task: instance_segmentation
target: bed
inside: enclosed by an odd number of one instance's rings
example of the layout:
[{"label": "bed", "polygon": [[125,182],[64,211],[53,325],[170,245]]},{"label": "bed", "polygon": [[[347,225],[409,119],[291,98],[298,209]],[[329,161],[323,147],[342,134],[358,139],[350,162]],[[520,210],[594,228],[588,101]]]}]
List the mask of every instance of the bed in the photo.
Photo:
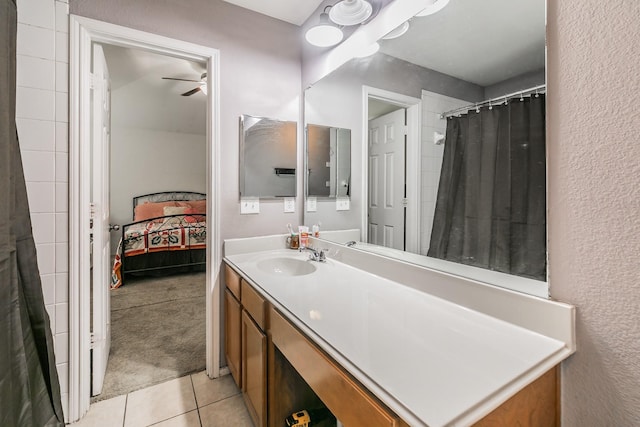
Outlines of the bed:
[{"label": "bed", "polygon": [[147,194],[133,198],[133,222],[121,226],[121,236],[114,262],[111,287],[116,289],[123,284],[127,276],[138,275],[162,275],[183,272],[202,271],[206,270],[206,195],[202,193],[183,191],[175,191]]}]

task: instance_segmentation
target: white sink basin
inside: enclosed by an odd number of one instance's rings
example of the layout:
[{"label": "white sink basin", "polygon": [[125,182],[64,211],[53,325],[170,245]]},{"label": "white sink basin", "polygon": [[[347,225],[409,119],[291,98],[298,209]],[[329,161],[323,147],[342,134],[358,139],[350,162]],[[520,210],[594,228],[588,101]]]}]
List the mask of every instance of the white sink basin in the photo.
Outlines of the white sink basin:
[{"label": "white sink basin", "polygon": [[311,274],[316,270],[316,266],[311,263],[310,261],[283,257],[278,257],[276,258],[271,258],[260,261],[257,264],[258,269],[264,272],[275,275],[284,276],[299,276]]}]

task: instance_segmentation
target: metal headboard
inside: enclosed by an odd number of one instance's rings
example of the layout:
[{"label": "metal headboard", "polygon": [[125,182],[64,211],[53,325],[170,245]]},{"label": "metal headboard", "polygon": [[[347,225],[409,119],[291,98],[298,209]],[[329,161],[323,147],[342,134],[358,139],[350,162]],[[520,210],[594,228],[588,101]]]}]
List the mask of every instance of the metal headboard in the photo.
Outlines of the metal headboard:
[{"label": "metal headboard", "polygon": [[206,194],[198,192],[186,191],[170,191],[168,192],[159,192],[133,197],[133,214],[132,218],[135,218],[135,208],[140,204],[149,202],[151,203],[171,201],[206,200]]}]

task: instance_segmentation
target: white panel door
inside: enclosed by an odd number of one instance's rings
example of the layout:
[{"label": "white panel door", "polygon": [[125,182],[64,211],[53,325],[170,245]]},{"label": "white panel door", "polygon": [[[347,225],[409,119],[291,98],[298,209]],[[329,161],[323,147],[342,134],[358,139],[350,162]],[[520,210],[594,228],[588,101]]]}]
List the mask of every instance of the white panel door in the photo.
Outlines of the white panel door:
[{"label": "white panel door", "polygon": [[97,395],[101,393],[110,350],[110,283],[111,275],[109,207],[110,128],[110,86],[108,70],[102,47],[96,43],[93,47],[93,57],[92,66],[93,70],[92,87],[92,123],[91,142],[92,146],[91,197],[93,214],[92,277],[93,294],[92,341],[92,395]]},{"label": "white panel door", "polygon": [[368,184],[369,188],[368,197],[369,201],[368,212],[369,231],[368,242],[402,250],[405,250],[405,158],[406,142],[405,109],[400,109],[369,121],[369,177]]}]

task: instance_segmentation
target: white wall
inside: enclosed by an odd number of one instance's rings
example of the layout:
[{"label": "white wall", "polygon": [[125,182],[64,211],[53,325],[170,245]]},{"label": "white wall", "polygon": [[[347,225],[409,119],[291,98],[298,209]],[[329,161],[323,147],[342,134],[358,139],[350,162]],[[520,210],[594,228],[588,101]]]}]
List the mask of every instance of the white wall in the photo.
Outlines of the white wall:
[{"label": "white wall", "polygon": [[[132,197],[140,195],[165,191],[189,191],[206,192],[206,138],[202,135],[140,129],[123,128],[114,123],[112,127],[111,142],[111,197],[110,212],[112,224],[123,224],[132,222]],[[117,243],[117,238],[112,243],[112,252]]]},{"label": "white wall", "polygon": [[61,387],[63,410],[67,413],[68,391],[68,195],[68,1],[46,0],[17,1],[18,20],[17,39],[17,103],[16,118],[34,235],[46,309],[49,315],[54,338],[56,362]]},{"label": "white wall", "polygon": [[577,305],[577,352],[562,365],[562,425],[568,427],[593,426],[640,426],[640,152],[640,114],[636,95],[640,86],[640,1],[605,3],[598,0],[548,0],[548,78],[547,108],[549,278],[551,297]]}]

